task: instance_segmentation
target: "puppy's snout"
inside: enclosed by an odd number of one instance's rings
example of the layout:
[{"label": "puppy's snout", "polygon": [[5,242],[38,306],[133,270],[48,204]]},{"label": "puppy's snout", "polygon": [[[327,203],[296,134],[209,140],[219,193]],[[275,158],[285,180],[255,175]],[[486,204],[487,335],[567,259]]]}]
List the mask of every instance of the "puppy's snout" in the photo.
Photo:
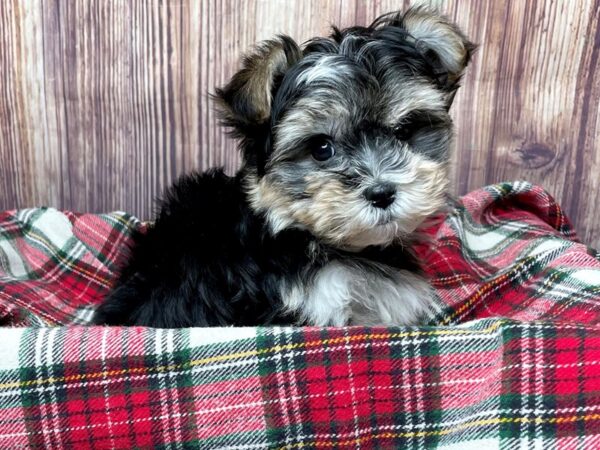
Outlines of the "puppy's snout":
[{"label": "puppy's snout", "polygon": [[375,207],[384,209],[391,205],[394,202],[396,194],[396,188],[394,184],[388,183],[381,183],[367,189],[364,194],[365,198]]}]

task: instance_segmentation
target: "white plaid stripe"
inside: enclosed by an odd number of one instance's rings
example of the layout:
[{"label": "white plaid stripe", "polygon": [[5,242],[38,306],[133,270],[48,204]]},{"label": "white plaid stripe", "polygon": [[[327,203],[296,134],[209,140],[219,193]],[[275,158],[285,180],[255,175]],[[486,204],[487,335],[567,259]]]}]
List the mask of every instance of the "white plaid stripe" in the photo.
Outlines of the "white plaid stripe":
[{"label": "white plaid stripe", "polygon": [[72,325],[88,325],[92,321],[95,311],[95,306],[85,306],[87,307],[82,307],[77,310],[73,319]]},{"label": "white plaid stripe", "polygon": [[[278,352],[278,354],[273,356],[276,363],[276,375],[278,396],[282,398],[290,398],[286,388],[285,371],[283,364],[284,353]],[[290,418],[290,415],[294,416],[292,411],[290,414],[290,407],[287,402],[283,402],[280,409],[286,430],[285,433],[285,443],[288,444],[294,442],[294,436],[292,436],[290,424],[291,424],[294,417]],[[276,345],[285,345],[285,334],[281,328],[276,327],[273,331],[274,341]]]},{"label": "white plaid stripe", "polygon": [[[409,386],[408,392],[403,394],[404,400],[405,400],[403,411],[414,411],[415,407],[411,404],[414,398],[411,391],[414,391],[414,382],[412,378],[410,367],[410,357],[412,356],[409,351],[409,346],[412,347],[413,338],[410,337],[400,343],[401,351],[401,360],[402,384]],[[407,429],[412,430],[416,424],[409,418],[413,415],[407,414],[407,419],[405,425]]]},{"label": "white plaid stripe", "polygon": [[[47,449],[60,448],[59,442],[55,442],[52,438],[60,439],[60,433],[57,432],[57,423],[56,418],[58,413],[57,409],[52,407],[52,405],[56,406],[55,402],[56,398],[54,389],[42,390],[37,389],[37,393],[38,403],[41,414],[41,418],[40,423],[43,431],[45,431],[44,436],[45,445]],[[51,378],[55,376],[52,370],[52,347],[48,339],[48,335],[52,333],[53,329],[43,329],[38,333],[34,348],[34,357],[36,372],[36,376],[40,378]],[[51,399],[48,402],[47,398]]]},{"label": "white plaid stripe", "polygon": [[[167,386],[167,382],[166,378],[171,378],[167,376],[158,378],[160,390],[158,390],[160,401],[160,405],[161,415],[168,418],[167,425],[165,428],[165,434],[167,437],[165,445],[168,450],[172,448],[171,444],[174,440],[174,433],[173,425],[170,420],[173,416],[170,410],[170,403],[166,392]],[[169,360],[165,348],[165,344],[163,337],[167,330],[157,329],[154,341],[154,354],[156,355],[158,364],[163,366],[169,364]]]},{"label": "white plaid stripe", "polygon": [[[519,377],[521,385],[519,390],[524,394],[520,397],[521,405],[518,414],[521,417],[526,417],[531,415],[532,409],[529,403],[529,396],[534,394],[533,388],[533,381],[530,374],[533,360],[532,359],[530,349],[532,342],[532,329],[528,328],[523,329],[522,339],[520,341],[521,353],[524,364],[521,368]],[[527,428],[531,426],[529,423],[523,422],[520,426],[522,436],[527,436]],[[527,439],[526,437],[523,441],[519,442],[519,444],[523,444]]]},{"label": "white plaid stripe", "polygon": [[72,224],[65,215],[54,209],[47,209],[40,214],[36,219],[31,222],[31,226],[35,231],[36,234],[44,235],[46,244],[51,248],[61,249],[65,249],[70,241],[74,240],[74,236],[72,232]]},{"label": "white plaid stripe", "polygon": [[[177,377],[173,372],[169,370],[168,373],[169,384],[171,388],[168,393],[169,395],[169,401],[172,405],[172,410],[175,416],[173,420],[176,448],[179,449],[183,448],[182,444],[183,440],[183,436],[181,431],[183,428],[180,404],[182,399],[180,395],[181,393],[179,389],[174,389],[177,385]],[[183,339],[184,333],[175,333],[175,330],[167,330],[166,341],[166,347],[169,357],[168,362],[170,366],[175,366],[175,361],[174,354],[176,349],[183,348],[185,344]]]},{"label": "white plaid stripe", "polygon": [[13,246],[9,240],[0,240],[0,281],[8,281],[22,279],[28,279],[28,271],[25,262]]},{"label": "white plaid stripe", "polygon": [[[423,367],[421,358],[412,358],[413,366],[410,370],[414,370],[414,388],[416,409],[417,413],[416,415],[419,422],[425,422],[424,412],[425,410],[423,398],[425,393],[423,388],[424,384],[423,377]],[[415,353],[418,355],[423,355],[425,354],[423,345],[426,343],[423,341],[415,344]]]},{"label": "white plaid stripe", "polygon": [[245,327],[215,327],[211,328],[189,328],[189,346],[193,348],[194,347],[207,346],[215,344],[225,344],[236,341],[246,340],[249,342],[256,338],[257,328]]},{"label": "white plaid stripe", "polygon": [[[111,444],[111,448],[114,449],[115,445],[113,437],[113,426],[110,413],[111,409],[110,404],[110,397],[108,387],[106,383],[103,390],[104,394],[104,401],[105,411]],[[101,341],[101,347],[102,369],[104,373],[107,373],[106,358],[108,330],[109,332],[108,327],[103,330]],[[107,379],[107,375],[104,374],[102,378]]]},{"label": "white plaid stripe", "polygon": [[6,328],[1,330],[0,331],[0,370],[10,371],[21,367],[21,363],[19,357],[19,350],[21,340],[27,329],[22,328]]},{"label": "white plaid stripe", "polygon": [[[59,328],[51,328],[47,335],[48,337],[46,345],[46,357],[45,366],[54,368],[57,361],[64,361],[64,347],[61,343],[62,337],[59,333]],[[59,413],[59,402],[56,389],[50,390],[50,400],[51,410],[54,416],[52,423],[54,429],[60,428]],[[56,433],[56,440],[59,448],[63,447],[62,437],[62,433]],[[55,372],[52,372],[51,376],[55,376]]]},{"label": "white plaid stripe", "polygon": [[346,351],[347,358],[348,364],[348,369],[350,393],[352,407],[354,427],[356,442],[356,448],[360,450],[361,447],[359,439],[359,429],[358,414],[356,406],[357,405],[355,380],[352,368],[352,347],[349,340],[348,329],[344,327],[344,335],[346,338],[344,346]]},{"label": "white plaid stripe", "polygon": [[464,441],[456,443],[441,445],[438,448],[438,450],[500,450],[500,443],[498,439],[473,439],[475,440]]},{"label": "white plaid stripe", "polygon": [[[305,438],[302,428],[303,422],[302,412],[299,401],[298,401],[301,397],[298,391],[298,381],[296,375],[295,361],[297,353],[293,351],[283,353],[283,357],[286,362],[289,378],[289,387],[291,403],[290,407],[294,424],[294,438],[296,442],[302,442]],[[283,344],[287,345],[292,343],[291,338],[293,334],[281,330],[280,336],[282,337]]]},{"label": "white plaid stripe", "polygon": [[[534,366],[530,372],[535,384],[534,392],[539,393],[544,391],[543,387],[544,381],[544,374],[540,367],[544,350],[543,345],[544,345],[543,334],[539,328],[535,328],[533,335],[535,339],[535,347]],[[542,437],[535,440],[534,447],[537,450],[545,450],[547,446],[546,438],[542,434],[542,423],[536,423],[535,428],[535,434]],[[535,395],[535,408],[537,412],[543,409],[543,405],[541,395]]]}]

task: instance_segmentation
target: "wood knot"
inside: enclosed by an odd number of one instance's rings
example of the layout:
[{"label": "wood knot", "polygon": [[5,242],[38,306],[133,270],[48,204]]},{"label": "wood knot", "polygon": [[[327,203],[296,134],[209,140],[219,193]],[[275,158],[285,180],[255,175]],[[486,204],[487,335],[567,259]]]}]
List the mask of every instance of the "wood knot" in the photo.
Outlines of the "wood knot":
[{"label": "wood knot", "polygon": [[537,169],[546,166],[552,162],[556,155],[556,151],[546,144],[534,142],[532,143],[524,143],[519,148],[515,149],[513,156],[514,162],[519,165],[531,169]]}]

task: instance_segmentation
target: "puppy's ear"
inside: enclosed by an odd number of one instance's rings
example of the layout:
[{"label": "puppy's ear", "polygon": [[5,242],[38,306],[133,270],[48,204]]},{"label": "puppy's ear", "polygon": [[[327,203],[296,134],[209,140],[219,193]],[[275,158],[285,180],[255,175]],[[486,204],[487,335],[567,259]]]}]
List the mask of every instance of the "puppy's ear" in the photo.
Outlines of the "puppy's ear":
[{"label": "puppy's ear", "polygon": [[273,40],[265,41],[257,46],[253,53],[244,56],[242,69],[235,74],[227,85],[220,89],[216,89],[216,99],[221,111],[222,121],[224,125],[232,127],[242,135],[246,134],[245,130],[254,126],[263,124],[270,118],[273,92],[276,83],[294,63],[301,58],[302,53],[298,45],[290,38],[286,36],[280,36]]},{"label": "puppy's ear", "polygon": [[446,90],[453,91],[458,87],[458,83],[476,48],[467,38],[458,27],[436,11],[426,7],[422,6],[409,9],[401,19],[402,25],[409,34],[414,39],[417,50],[432,68],[439,85]]}]

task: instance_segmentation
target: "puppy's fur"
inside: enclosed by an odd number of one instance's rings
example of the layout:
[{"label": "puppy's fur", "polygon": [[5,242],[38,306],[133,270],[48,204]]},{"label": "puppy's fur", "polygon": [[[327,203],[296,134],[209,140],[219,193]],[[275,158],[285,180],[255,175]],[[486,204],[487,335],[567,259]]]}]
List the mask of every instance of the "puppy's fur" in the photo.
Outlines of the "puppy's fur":
[{"label": "puppy's fur", "polygon": [[96,312],[95,323],[174,327],[227,325],[306,324],[313,325],[380,324],[397,325],[417,323],[431,306],[432,290],[419,273],[419,266],[409,249],[411,238],[424,220],[446,205],[448,152],[453,128],[448,111],[473,47],[456,26],[429,9],[416,8],[379,17],[371,26],[334,30],[329,38],[315,38],[300,47],[286,35],[263,43],[244,60],[243,68],[215,95],[225,123],[239,140],[243,158],[242,169],[232,178],[217,170],[182,177],[167,193],[155,222],[145,234],[135,234],[133,252],[112,293]]}]

